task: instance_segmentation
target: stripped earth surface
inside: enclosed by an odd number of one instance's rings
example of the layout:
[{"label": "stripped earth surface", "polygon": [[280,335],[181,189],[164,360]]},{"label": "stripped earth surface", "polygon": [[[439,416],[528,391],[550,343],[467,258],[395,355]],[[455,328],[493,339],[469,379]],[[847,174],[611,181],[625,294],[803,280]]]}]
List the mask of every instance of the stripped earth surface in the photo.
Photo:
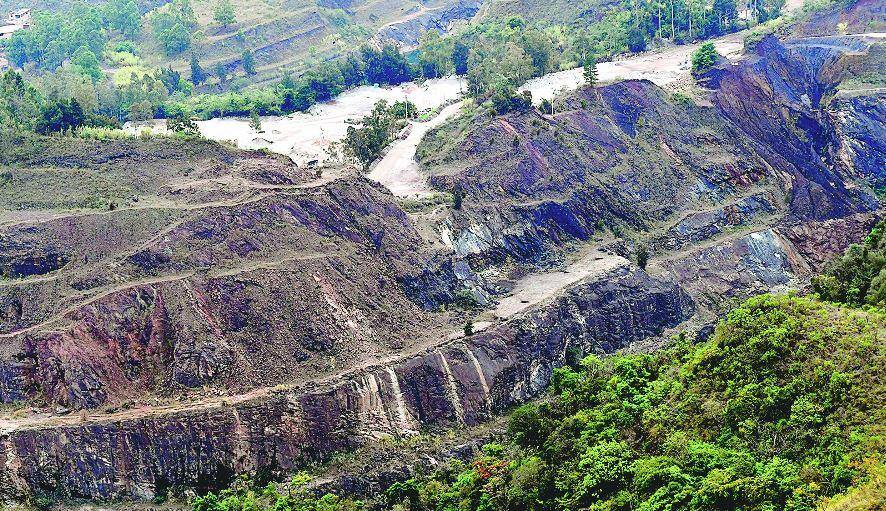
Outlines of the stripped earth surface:
[{"label": "stripped earth surface", "polygon": [[[0,186],[0,496],[14,501],[40,495],[92,500],[156,498],[172,488],[218,489],[243,473],[286,474],[380,439],[479,425],[544,392],[555,369],[584,354],[657,346],[678,330],[702,336],[729,301],[763,291],[802,288],[826,261],[863,237],[883,212],[874,188],[884,179],[884,91],[866,78],[884,66],[882,38],[838,18],[824,16],[790,35],[764,37],[749,53],[730,56],[694,82],[683,65],[692,48],[681,47],[601,67],[603,87],[584,87],[570,73],[527,84],[541,95],[562,89],[554,114],[534,110],[495,116],[455,94],[456,80],[441,80],[425,108],[441,110],[428,122],[416,122],[365,176],[343,165],[317,172],[298,158],[318,159],[352,115],[348,96],[304,116],[327,128],[300,133],[296,117],[265,122],[267,144],[233,120],[218,121],[216,129],[247,147],[269,147],[281,155],[208,142],[170,139],[89,140],[2,134],[2,174],[16,187]],[[852,35],[821,36],[824,23],[842,23]],[[651,253],[645,269],[636,264],[641,246]],[[459,209],[448,198],[456,188],[464,193]],[[717,44],[735,47],[732,35]],[[354,109],[372,107],[364,97]],[[852,11],[844,19],[866,19]]]}]

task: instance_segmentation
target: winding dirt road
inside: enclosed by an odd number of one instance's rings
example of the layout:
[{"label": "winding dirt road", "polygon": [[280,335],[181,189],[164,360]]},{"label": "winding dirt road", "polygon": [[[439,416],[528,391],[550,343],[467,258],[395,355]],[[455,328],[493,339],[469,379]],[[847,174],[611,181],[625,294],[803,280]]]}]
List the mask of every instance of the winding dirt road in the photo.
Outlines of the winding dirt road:
[{"label": "winding dirt road", "polygon": [[439,126],[460,112],[462,107],[462,101],[450,105],[441,110],[434,118],[426,122],[413,122],[409,134],[404,138],[393,143],[382,159],[375,163],[367,177],[384,185],[397,197],[424,196],[434,193],[419,170],[418,163],[415,158],[417,147],[428,131]]}]

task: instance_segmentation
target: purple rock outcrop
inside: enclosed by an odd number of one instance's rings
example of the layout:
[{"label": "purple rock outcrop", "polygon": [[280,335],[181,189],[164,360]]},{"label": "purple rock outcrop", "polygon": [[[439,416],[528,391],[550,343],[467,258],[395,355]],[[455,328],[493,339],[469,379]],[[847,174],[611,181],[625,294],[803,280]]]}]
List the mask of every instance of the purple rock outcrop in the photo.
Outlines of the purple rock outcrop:
[{"label": "purple rock outcrop", "polygon": [[307,461],[323,460],[335,451],[353,447],[380,434],[400,435],[428,428],[460,424],[474,425],[493,414],[537,395],[547,386],[553,367],[563,364],[570,347],[586,353],[608,352],[633,341],[656,335],[690,317],[695,310],[690,298],[676,285],[652,278],[635,267],[625,266],[575,285],[546,308],[529,312],[488,331],[466,338],[442,342],[414,356],[393,360],[386,366],[374,366],[298,389],[265,389],[230,399],[220,398],[147,409],[137,408],[83,421],[75,415],[24,425],[6,424],[0,440],[0,496],[13,499],[39,494],[88,499],[148,498],[178,485],[207,490],[223,486],[236,474],[261,470],[296,470]]}]

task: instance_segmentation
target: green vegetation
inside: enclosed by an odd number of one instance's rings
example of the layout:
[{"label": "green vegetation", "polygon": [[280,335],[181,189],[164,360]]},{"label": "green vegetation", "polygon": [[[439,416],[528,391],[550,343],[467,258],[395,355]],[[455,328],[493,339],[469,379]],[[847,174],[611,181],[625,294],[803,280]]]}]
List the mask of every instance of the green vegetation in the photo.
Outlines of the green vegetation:
[{"label": "green vegetation", "polygon": [[35,88],[27,84],[19,74],[9,69],[0,80],[0,125],[29,130],[35,129],[41,103],[41,99]]},{"label": "green vegetation", "polygon": [[193,503],[193,511],[345,511],[355,511],[364,507],[360,501],[342,499],[329,494],[316,498],[307,487],[310,479],[306,474],[296,474],[284,488],[279,488],[275,485],[270,484],[258,490],[252,489],[242,480],[230,489],[222,491],[218,495],[211,493],[203,497],[197,497]]},{"label": "green vegetation", "polygon": [[856,306],[869,305],[881,307],[886,305],[886,240],[883,235],[886,230],[886,221],[880,221],[867,237],[862,244],[853,244],[842,257],[834,261],[827,269],[823,275],[813,279],[813,289],[822,299]]},{"label": "green vegetation", "polygon": [[644,243],[639,243],[637,247],[636,256],[637,264],[641,269],[645,269],[647,265],[649,257],[649,253],[648,246]]},{"label": "green vegetation", "polygon": [[230,0],[219,0],[213,11],[213,18],[216,23],[225,27],[235,22],[236,18],[234,8]]},{"label": "green vegetation", "polygon": [[589,87],[593,87],[596,85],[598,77],[598,73],[596,68],[597,64],[596,59],[592,56],[588,56],[584,62],[583,71],[583,75],[585,82]]},{"label": "green vegetation", "polygon": [[188,49],[192,42],[192,35],[197,27],[197,21],[193,10],[188,0],[175,0],[152,12],[150,22],[154,36],[162,45],[168,55],[176,55]]},{"label": "green vegetation", "polygon": [[260,117],[257,112],[253,110],[250,115],[250,121],[249,125],[256,133],[261,133],[265,130],[263,130]]},{"label": "green vegetation", "polygon": [[494,112],[499,115],[512,111],[522,112],[527,111],[532,108],[532,97],[531,92],[525,91],[520,94],[516,94],[516,89],[509,83],[505,81],[501,81],[496,86],[490,98]]},{"label": "green vegetation", "polygon": [[383,100],[376,103],[372,112],[361,120],[359,127],[349,126],[344,143],[346,153],[352,157],[361,164],[364,170],[368,170],[371,163],[376,160],[383,150],[392,140],[408,119],[416,118],[417,112],[416,106],[408,102],[397,102],[390,106]]},{"label": "green vegetation", "polygon": [[717,61],[720,56],[717,52],[713,44],[713,43],[708,42],[703,44],[692,54],[691,65],[693,75],[698,75],[703,73],[710,69]]},{"label": "green vegetation", "polygon": [[244,71],[247,75],[253,75],[257,74],[253,52],[249,49],[245,49],[242,54],[242,63]]},{"label": "green vegetation", "polygon": [[[389,504],[408,502],[410,509],[463,510],[490,509],[680,509],[813,510],[821,499],[841,494],[856,485],[868,492],[882,490],[882,460],[886,355],[880,338],[886,319],[881,311],[862,312],[798,297],[764,295],[749,300],[723,319],[712,339],[694,346],[684,341],[660,354],[585,358],[579,368],[563,368],[554,372],[551,400],[521,407],[512,415],[507,443],[487,445],[484,454],[467,466],[455,463],[449,469],[419,477],[388,491]],[[880,476],[879,486],[866,484]]]},{"label": "green vegetation", "polygon": [[[442,469],[390,486],[379,505],[386,509],[458,511],[491,510],[815,510],[821,502],[828,509],[872,509],[885,498],[882,424],[886,418],[886,352],[882,340],[886,317],[881,310],[863,311],[794,296],[765,295],[752,298],[726,316],[711,339],[694,345],[683,338],[672,348],[655,354],[586,357],[578,367],[557,369],[553,375],[550,399],[518,408],[512,415],[506,442],[486,445],[482,454],[467,464],[455,460]],[[194,511],[247,509],[219,504],[224,498],[212,496],[195,502]],[[351,509],[356,503],[327,497],[331,509]],[[873,504],[855,508],[848,502]],[[266,504],[254,509],[275,509]]]},{"label": "green vegetation", "polygon": [[[261,115],[278,115],[300,111],[305,111],[318,102],[327,101],[350,87],[366,84],[396,85],[415,78],[412,70],[405,58],[395,46],[387,45],[379,49],[366,47],[341,59],[320,65],[296,80],[291,74],[286,73],[280,83],[272,87],[217,94],[184,95],[156,105],[157,116],[172,111],[185,111],[198,118],[205,119],[230,115],[247,116],[254,110]],[[244,69],[248,74],[255,74],[253,53],[247,50],[242,57]],[[223,64],[218,64],[215,73],[223,82],[229,73]]]},{"label": "green vegetation", "polygon": [[137,9],[132,1],[114,0],[101,7],[92,6],[84,3],[75,3],[69,11],[56,13],[42,12],[35,13],[31,28],[15,32],[5,44],[8,56],[11,62],[20,67],[32,61],[40,70],[54,71],[78,52],[89,52],[96,58],[101,55],[112,31],[116,31],[126,37],[133,37],[139,32],[140,17]]},{"label": "green vegetation", "polygon": [[191,81],[193,85],[198,86],[205,82],[208,77],[208,75],[201,65],[196,55],[192,54],[190,61]]},{"label": "green vegetation", "polygon": [[[52,96],[43,83],[69,81],[54,88],[65,91],[60,99],[77,99],[86,113],[116,118],[121,121],[178,115],[182,112],[199,119],[231,115],[276,115],[305,110],[348,89],[363,84],[393,85],[420,77],[435,78],[454,73],[467,76],[468,92],[483,101],[493,99],[495,113],[525,109],[525,103],[512,92],[527,79],[554,71],[605,60],[623,52],[644,50],[649,40],[669,38],[677,43],[719,35],[739,28],[735,0],[692,0],[682,3],[629,3],[624,0],[603,7],[593,21],[558,24],[518,17],[492,17],[444,36],[433,30],[426,32],[409,60],[394,46],[358,47],[369,33],[355,22],[354,15],[339,9],[320,8],[321,13],[338,32],[339,47],[337,59],[329,60],[313,54],[298,78],[287,72],[277,85],[261,87],[247,87],[257,76],[269,74],[257,66],[254,41],[241,33],[222,40],[231,43],[225,58],[219,59],[206,47],[217,39],[219,31],[204,31],[200,24],[210,21],[224,28],[238,21],[232,0],[219,0],[197,5],[202,10],[199,18],[189,0],[173,0],[141,15],[134,0],[111,0],[100,6],[78,3],[57,12],[36,12],[30,29],[16,32],[4,45],[11,61],[18,67],[27,66],[26,78],[46,97]],[[766,0],[753,3],[759,22],[772,17],[784,0]],[[165,79],[161,91],[159,74],[189,68],[188,85]],[[214,60],[209,71],[199,64],[202,57]],[[93,86],[81,84],[78,77],[86,77]],[[158,60],[176,65],[158,65]]]}]

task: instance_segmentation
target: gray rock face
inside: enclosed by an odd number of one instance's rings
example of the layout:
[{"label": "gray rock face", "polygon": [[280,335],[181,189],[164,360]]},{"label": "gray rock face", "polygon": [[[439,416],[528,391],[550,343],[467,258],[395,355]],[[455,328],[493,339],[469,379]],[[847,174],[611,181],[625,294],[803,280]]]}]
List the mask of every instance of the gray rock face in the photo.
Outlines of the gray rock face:
[{"label": "gray rock face", "polygon": [[522,315],[492,330],[462,339],[446,341],[413,357],[392,361],[389,365],[351,373],[308,388],[272,390],[227,402],[222,398],[141,412],[137,409],[118,412],[103,419],[80,424],[78,417],[56,418],[41,426],[11,427],[0,438],[0,496],[11,499],[44,492],[71,498],[148,498],[172,486],[189,486],[204,490],[224,486],[237,473],[259,470],[295,470],[310,460],[321,460],[337,450],[352,447],[381,434],[403,435],[418,430],[456,424],[474,424],[510,406],[537,395],[547,386],[552,368],[563,364],[570,347],[588,353],[607,353],[627,343],[654,335],[687,319],[695,311],[691,300],[678,286],[650,277],[638,268],[625,266],[572,287],[549,307]]},{"label": "gray rock face", "polygon": [[866,51],[869,46],[860,39],[844,38],[795,39],[783,43],[770,36],[756,46],[757,56],[736,67],[734,72],[723,77],[715,97],[715,103],[722,114],[752,140],[757,151],[771,167],[789,175],[789,214],[800,219],[824,220],[877,209],[879,204],[873,195],[851,184],[852,176],[834,162],[830,154],[841,143],[823,103],[824,99],[831,94],[854,54]]},{"label": "gray rock face", "polygon": [[860,95],[835,99],[836,106],[834,110],[835,124],[841,142],[836,156],[849,168],[868,180],[875,186],[879,188],[886,186],[886,93],[880,91],[870,96]]},{"label": "gray rock face", "polygon": [[459,20],[469,20],[477,13],[483,2],[479,0],[460,0],[455,4],[430,10],[413,18],[384,27],[379,32],[379,37],[384,40],[393,41],[400,45],[410,47],[417,46],[423,33],[429,30],[436,30],[444,34],[449,31],[452,22]]},{"label": "gray rock face", "polygon": [[688,214],[650,243],[657,250],[672,250],[679,249],[691,244],[710,239],[731,229],[737,228],[764,220],[778,211],[773,199],[765,194],[760,193],[742,199],[714,210]]},{"label": "gray rock face", "polygon": [[[726,300],[797,284],[870,228],[880,206],[862,179],[878,177],[876,134],[884,121],[877,107],[861,100],[839,106],[840,120],[822,107],[845,63],[840,40],[786,45],[769,40],[760,55],[720,76],[710,108],[679,100],[647,81],[630,81],[575,93],[555,117],[533,113],[478,117],[442,161],[450,167],[432,176],[431,183],[446,191],[458,183],[468,194],[463,208],[436,225],[451,251],[431,245],[389,193],[361,178],[346,178],[308,186],[309,176],[257,156],[251,164],[229,154],[192,174],[154,160],[156,170],[144,170],[143,159],[112,158],[99,152],[89,165],[130,184],[133,190],[175,202],[182,209],[166,212],[109,211],[3,230],[0,272],[33,276],[0,288],[0,401],[82,409],[82,414],[5,414],[0,421],[0,497],[14,499],[40,494],[89,499],[150,498],[178,485],[204,490],[225,486],[235,474],[258,471],[285,473],[380,437],[479,422],[545,391],[554,369],[581,353],[606,353],[660,335],[701,309],[719,310]],[[578,282],[509,319],[465,339],[451,335],[465,317],[445,308],[466,292],[485,304],[484,276],[518,263],[546,263],[562,257],[564,247],[627,228],[655,232],[650,275],[629,265]],[[181,173],[195,182],[213,181],[229,172],[267,192],[221,188],[204,197],[197,189],[184,193],[173,185]],[[70,154],[40,151],[23,165],[76,165]],[[611,244],[614,251],[630,257],[631,240]],[[299,187],[271,190],[272,183],[300,183]],[[115,233],[100,243],[91,241],[99,231]],[[456,157],[466,168],[451,168]]]},{"label": "gray rock face", "polygon": [[879,141],[885,125],[877,98],[840,102],[841,119],[835,121],[828,102],[848,71],[878,57],[878,50],[865,40],[839,37],[829,39],[765,40],[757,46],[757,54],[724,69],[710,94],[713,108],[682,101],[650,82],[630,80],[592,89],[583,88],[560,100],[554,116],[532,111],[497,116],[476,115],[468,128],[455,133],[433,131],[420,150],[432,184],[440,190],[465,189],[464,209],[445,226],[452,246],[459,253],[496,262],[508,258],[539,263],[568,243],[587,240],[617,226],[643,231],[669,230],[652,240],[655,249],[677,250],[736,229],[826,220],[879,210],[878,200],[864,179],[875,181],[883,165]]},{"label": "gray rock face", "polygon": [[799,276],[808,274],[809,270],[790,242],[773,229],[754,232],[707,247],[694,250],[674,259],[666,261],[663,265],[673,278],[681,283],[706,306],[715,310],[725,305],[730,298],[740,298],[752,294],[770,291],[798,281]]}]

